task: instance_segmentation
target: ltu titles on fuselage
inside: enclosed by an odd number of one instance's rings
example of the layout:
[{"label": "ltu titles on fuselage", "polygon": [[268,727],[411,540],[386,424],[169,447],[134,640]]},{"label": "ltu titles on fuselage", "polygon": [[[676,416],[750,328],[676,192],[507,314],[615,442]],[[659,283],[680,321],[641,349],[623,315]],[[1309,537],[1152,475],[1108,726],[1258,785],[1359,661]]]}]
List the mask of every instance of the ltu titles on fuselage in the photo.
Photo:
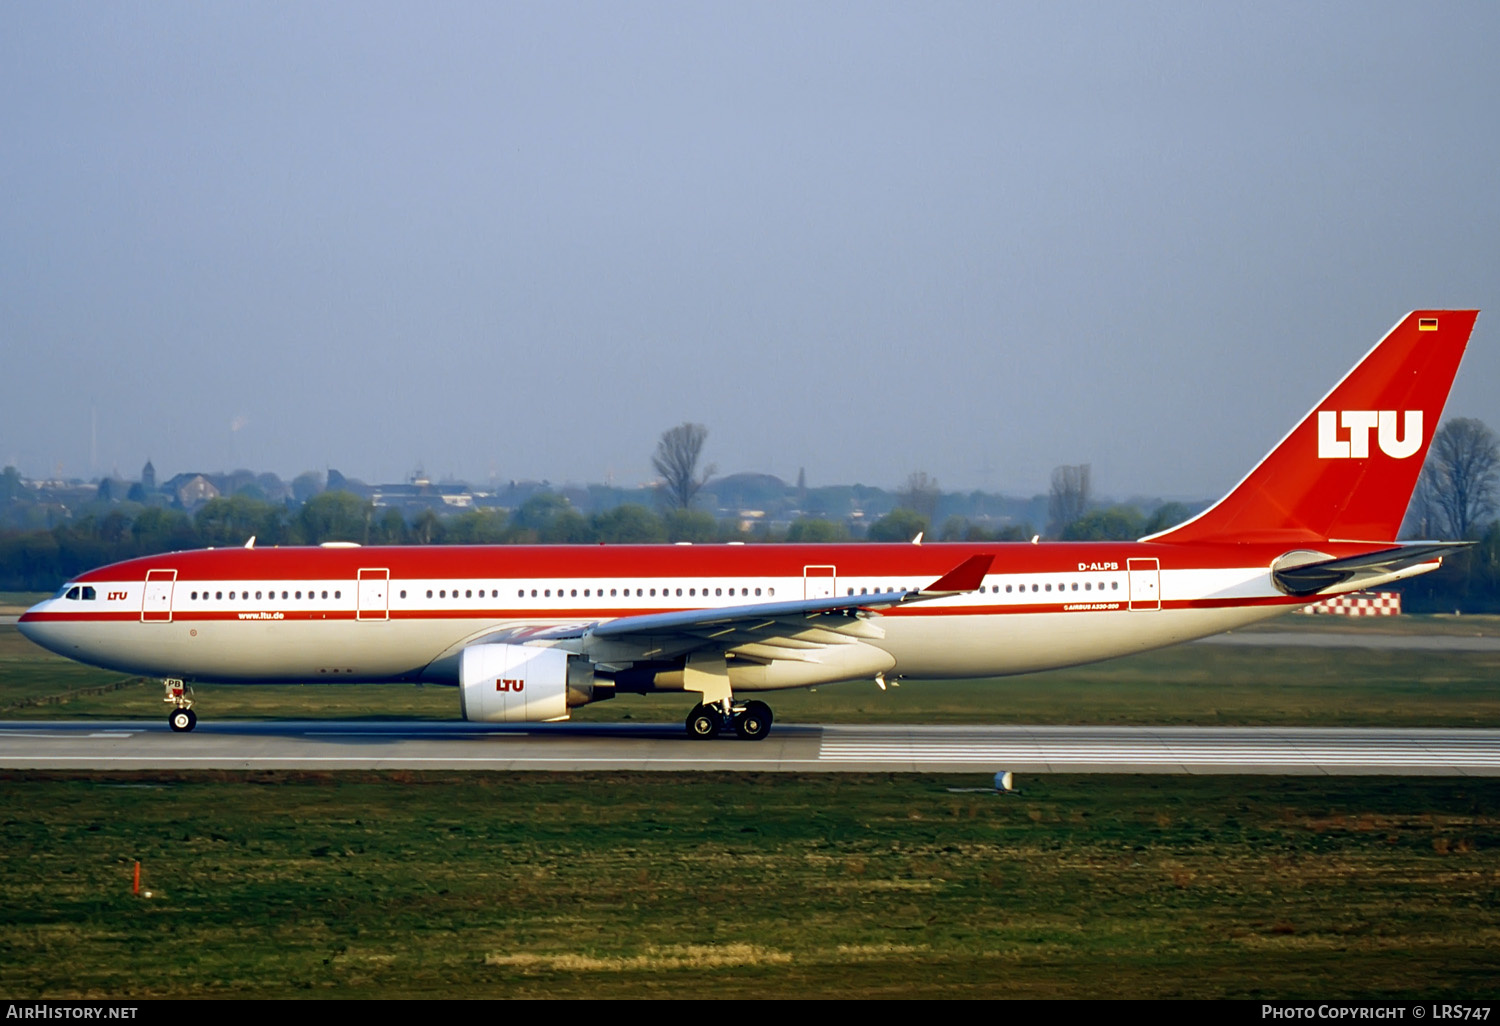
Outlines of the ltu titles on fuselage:
[{"label": "ltu titles on fuselage", "polygon": [[1477,311],[1417,311],[1402,319],[1226,497],[1184,524],[1134,542],[531,546],[215,549],[143,557],[85,573],[19,618],[24,635],[62,655],[119,671],[162,678],[173,730],[193,728],[193,682],[429,682],[456,686],[462,717],[489,723],[565,720],[572,708],[626,694],[674,692],[691,705],[686,725],[692,737],[711,738],[727,728],[746,740],[765,738],[773,718],[764,697],[779,690],[861,680],[972,678],[1023,673],[1117,657],[1230,630],[1325,598],[1425,573],[1440,565],[1446,543],[1395,541],[1437,422],[1476,320]]}]

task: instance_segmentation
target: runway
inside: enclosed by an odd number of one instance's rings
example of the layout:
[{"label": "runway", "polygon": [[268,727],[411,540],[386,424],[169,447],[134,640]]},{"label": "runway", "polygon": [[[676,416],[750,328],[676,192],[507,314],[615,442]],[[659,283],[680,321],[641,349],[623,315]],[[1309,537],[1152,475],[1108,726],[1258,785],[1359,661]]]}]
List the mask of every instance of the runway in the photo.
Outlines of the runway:
[{"label": "runway", "polygon": [[939,772],[1095,773],[1500,776],[1500,730],[1422,729],[833,725],[778,725],[763,742],[689,740],[679,724],[557,724],[490,726],[459,722],[263,721],[204,722],[192,733],[174,734],[163,724],[139,721],[0,722],[0,768],[110,770],[317,770],[459,769],[500,771]]}]

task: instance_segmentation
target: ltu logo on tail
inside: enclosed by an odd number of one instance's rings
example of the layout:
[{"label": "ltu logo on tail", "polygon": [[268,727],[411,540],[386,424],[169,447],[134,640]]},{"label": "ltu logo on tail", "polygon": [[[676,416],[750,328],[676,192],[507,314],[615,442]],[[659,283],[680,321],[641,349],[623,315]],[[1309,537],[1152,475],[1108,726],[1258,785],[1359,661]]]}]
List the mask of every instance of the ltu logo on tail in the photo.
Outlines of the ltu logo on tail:
[{"label": "ltu logo on tail", "polygon": [[[1378,427],[1377,437],[1379,449],[1388,456],[1399,459],[1413,456],[1422,446],[1422,410],[1405,410],[1402,434],[1398,437],[1398,411],[1347,410],[1342,412],[1318,411],[1318,455],[1320,459],[1368,458],[1370,430]],[[1339,438],[1340,428],[1347,430],[1347,439]]]}]

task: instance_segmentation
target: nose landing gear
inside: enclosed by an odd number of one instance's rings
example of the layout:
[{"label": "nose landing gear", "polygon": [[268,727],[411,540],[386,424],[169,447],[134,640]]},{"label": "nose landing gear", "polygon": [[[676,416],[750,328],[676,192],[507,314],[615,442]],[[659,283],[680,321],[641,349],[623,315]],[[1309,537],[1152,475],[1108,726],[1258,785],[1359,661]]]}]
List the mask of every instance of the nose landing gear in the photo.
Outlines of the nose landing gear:
[{"label": "nose landing gear", "polygon": [[694,707],[686,721],[687,734],[694,739],[707,740],[718,736],[725,726],[732,726],[737,736],[743,740],[762,741],[769,733],[773,718],[771,708],[763,702],[753,701],[748,703],[730,705],[727,723],[724,710],[717,704],[701,704]]},{"label": "nose landing gear", "polygon": [[164,682],[165,696],[163,701],[173,706],[168,717],[168,724],[174,732],[190,732],[196,724],[196,715],[191,708],[193,704],[192,689],[181,680],[168,678]]}]

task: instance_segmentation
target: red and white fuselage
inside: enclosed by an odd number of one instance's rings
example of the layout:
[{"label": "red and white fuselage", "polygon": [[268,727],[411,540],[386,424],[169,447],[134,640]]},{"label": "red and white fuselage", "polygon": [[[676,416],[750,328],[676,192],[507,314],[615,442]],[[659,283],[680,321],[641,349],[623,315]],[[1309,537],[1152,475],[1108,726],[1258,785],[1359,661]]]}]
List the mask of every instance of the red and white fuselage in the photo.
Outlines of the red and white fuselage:
[{"label": "red and white fuselage", "polygon": [[[861,640],[884,656],[883,665],[855,675],[956,678],[1014,674],[1099,660],[1202,637],[1263,619],[1309,601],[1277,590],[1269,569],[1286,547],[1102,542],[1070,543],[413,547],[225,549],[182,552],[131,560],[85,574],[28,613],[22,628],[33,640],[74,659],[130,673],[219,682],[410,681],[457,683],[457,655],[468,645],[495,634],[683,610],[738,607],[778,599],[842,596],[857,606],[861,597],[922,588],[974,555],[994,555],[992,567],[973,592],[887,610],[872,620],[883,636]],[[1330,556],[1354,555],[1370,546],[1327,546]],[[73,589],[93,588],[94,600],[65,597]],[[748,681],[735,690],[775,689]]]}]

